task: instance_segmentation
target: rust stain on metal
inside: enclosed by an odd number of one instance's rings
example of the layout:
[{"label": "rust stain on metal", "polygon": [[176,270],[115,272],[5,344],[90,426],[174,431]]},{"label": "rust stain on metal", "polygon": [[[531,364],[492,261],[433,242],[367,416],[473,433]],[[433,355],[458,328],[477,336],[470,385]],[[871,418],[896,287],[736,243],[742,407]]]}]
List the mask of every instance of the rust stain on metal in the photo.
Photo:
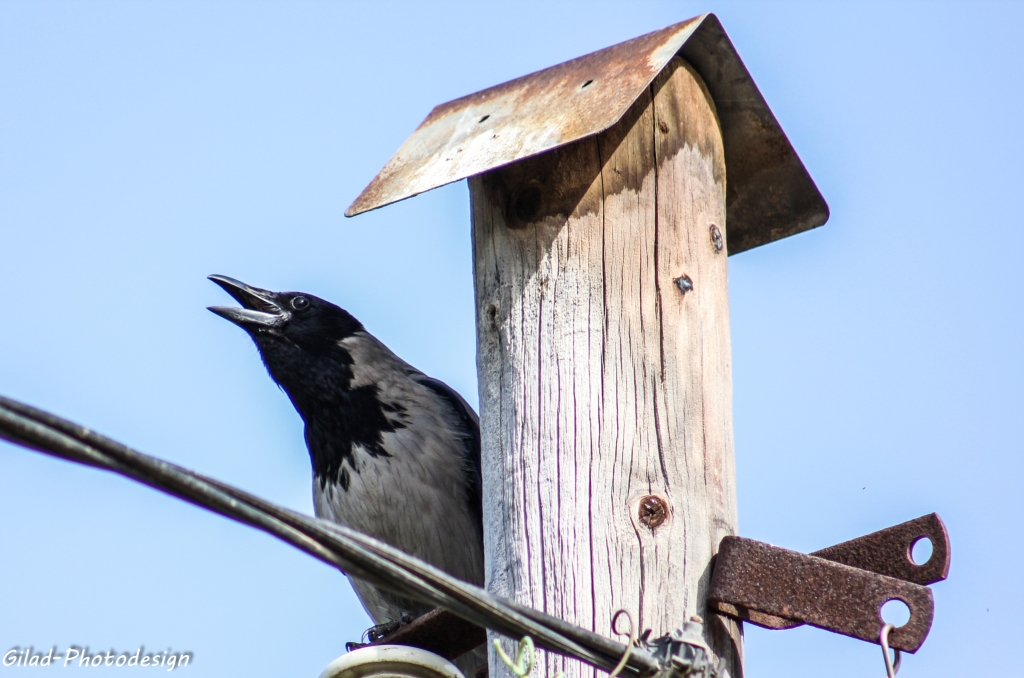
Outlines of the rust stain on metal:
[{"label": "rust stain on metal", "polygon": [[729,178],[727,201],[729,252],[734,253],[825,223],[829,210],[715,16],[706,14],[441,105],[436,107],[346,211],[348,217],[593,136],[613,126],[677,54],[701,75],[715,103],[721,123]]},{"label": "rust stain on metal", "polygon": [[616,122],[684,42],[700,20],[696,18],[437,106],[345,213],[348,217],[569,143],[604,130]]},{"label": "rust stain on metal", "polygon": [[376,645],[393,644],[411,646],[432,652],[450,660],[458,657],[486,642],[486,634],[485,630],[443,609],[436,608],[371,644]]},{"label": "rust stain on metal", "polygon": [[820,558],[737,537],[726,537],[722,541],[712,577],[709,594],[709,607],[732,617],[757,623],[761,615],[768,615],[790,621],[801,622],[877,644],[882,625],[881,606],[889,600],[902,600],[910,610],[910,619],[906,624],[893,630],[889,638],[890,646],[913,653],[921,646],[930,629],[934,613],[932,591],[926,587]]}]

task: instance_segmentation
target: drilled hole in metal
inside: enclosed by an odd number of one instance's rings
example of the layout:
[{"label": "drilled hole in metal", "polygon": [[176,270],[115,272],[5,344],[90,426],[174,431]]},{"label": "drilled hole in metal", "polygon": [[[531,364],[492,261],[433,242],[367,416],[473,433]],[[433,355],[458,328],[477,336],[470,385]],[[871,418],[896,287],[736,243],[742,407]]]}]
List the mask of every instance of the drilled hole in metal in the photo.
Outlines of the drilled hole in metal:
[{"label": "drilled hole in metal", "polygon": [[880,612],[882,620],[886,623],[890,623],[897,627],[901,627],[908,623],[910,619],[911,613],[910,609],[904,601],[897,599],[892,599],[883,604]]},{"label": "drilled hole in metal", "polygon": [[910,549],[911,559],[914,564],[920,566],[924,565],[931,559],[933,552],[933,544],[930,538],[926,536],[920,536],[912,544]]},{"label": "drilled hole in metal", "polygon": [[588,80],[581,85],[581,89],[584,88],[588,87],[590,85],[594,82],[591,78],[590,80]]},{"label": "drilled hole in metal", "polygon": [[480,118],[480,119],[477,124],[482,123],[489,119],[490,115],[488,114]]}]

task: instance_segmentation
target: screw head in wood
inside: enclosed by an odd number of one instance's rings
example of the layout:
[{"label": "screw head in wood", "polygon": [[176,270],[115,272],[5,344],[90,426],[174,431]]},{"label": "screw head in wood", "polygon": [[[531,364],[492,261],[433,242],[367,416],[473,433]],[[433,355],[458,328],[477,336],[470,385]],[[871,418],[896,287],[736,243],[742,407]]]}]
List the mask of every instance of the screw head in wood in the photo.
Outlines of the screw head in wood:
[{"label": "screw head in wood", "polygon": [[712,224],[710,228],[710,234],[713,245],[715,248],[716,252],[721,252],[724,246],[724,240],[721,232],[717,225]]},{"label": "screw head in wood", "polygon": [[664,523],[668,516],[668,508],[666,500],[655,495],[649,495],[644,497],[640,501],[638,515],[640,522],[651,529],[655,529]]},{"label": "screw head in wood", "polygon": [[674,282],[681,292],[684,295],[693,289],[694,285],[690,277],[684,274],[674,280]]}]

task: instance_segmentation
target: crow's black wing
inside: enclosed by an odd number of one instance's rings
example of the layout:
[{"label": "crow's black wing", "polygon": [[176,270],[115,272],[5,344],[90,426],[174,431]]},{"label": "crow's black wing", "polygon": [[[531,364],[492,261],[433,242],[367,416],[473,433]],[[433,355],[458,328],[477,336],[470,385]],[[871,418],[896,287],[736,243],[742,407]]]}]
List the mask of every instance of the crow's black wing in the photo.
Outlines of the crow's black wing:
[{"label": "crow's black wing", "polygon": [[443,382],[430,377],[417,375],[414,379],[434,392],[451,405],[459,420],[459,426],[465,442],[464,452],[470,476],[467,484],[471,511],[482,521],[481,439],[478,416],[460,394]]}]

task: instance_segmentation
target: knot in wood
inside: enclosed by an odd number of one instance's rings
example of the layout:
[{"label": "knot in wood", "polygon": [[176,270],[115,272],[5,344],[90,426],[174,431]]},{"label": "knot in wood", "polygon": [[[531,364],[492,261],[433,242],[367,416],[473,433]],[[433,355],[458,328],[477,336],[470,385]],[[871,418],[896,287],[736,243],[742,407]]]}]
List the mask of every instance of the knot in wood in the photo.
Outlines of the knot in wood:
[{"label": "knot in wood", "polygon": [[668,516],[668,509],[667,502],[662,498],[655,495],[650,495],[642,498],[640,502],[638,514],[640,522],[651,529],[655,529],[664,523]]}]

